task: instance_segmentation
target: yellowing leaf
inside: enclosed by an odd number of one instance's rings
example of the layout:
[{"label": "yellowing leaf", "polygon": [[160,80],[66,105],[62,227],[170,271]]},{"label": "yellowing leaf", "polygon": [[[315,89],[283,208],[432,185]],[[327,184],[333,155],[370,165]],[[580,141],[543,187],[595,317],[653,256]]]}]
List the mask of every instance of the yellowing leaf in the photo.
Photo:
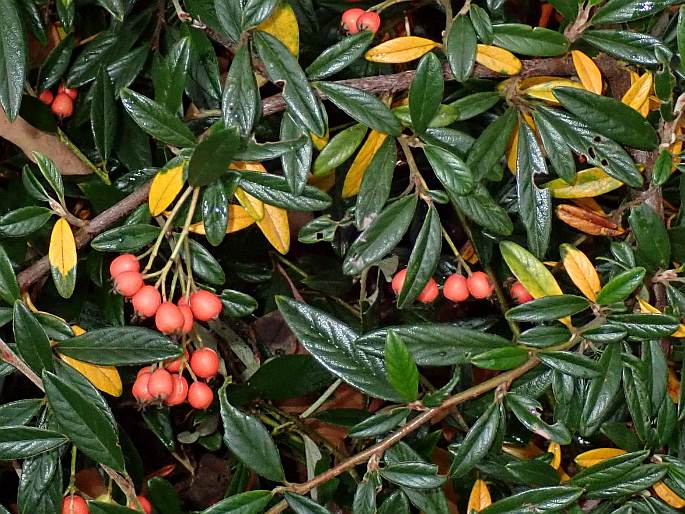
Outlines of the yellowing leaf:
[{"label": "yellowing leaf", "polygon": [[515,128],[510,137],[506,153],[507,166],[510,172],[514,175],[516,174],[516,167],[518,152],[518,144],[519,138],[520,122],[517,122]]},{"label": "yellowing leaf", "polygon": [[578,289],[589,299],[594,302],[597,294],[601,288],[601,284],[600,279],[592,263],[584,253],[571,244],[562,244],[560,247],[560,253],[564,267],[571,280]]},{"label": "yellowing leaf", "polygon": [[367,51],[365,57],[368,61],[383,63],[404,63],[412,61],[421,57],[433,49],[442,45],[426,38],[412,36],[406,36],[389,40]]},{"label": "yellowing leaf", "polygon": [[561,462],[561,447],[558,443],[554,442],[550,442],[547,451],[548,453],[552,453],[553,457],[550,464],[554,469],[559,470]]},{"label": "yellowing leaf", "polygon": [[55,224],[52,231],[51,236],[48,256],[54,283],[60,295],[65,298],[69,298],[73,292],[75,286],[77,259],[77,252],[73,232],[68,222],[64,218],[60,218]]},{"label": "yellowing leaf", "polygon": [[506,453],[515,457],[519,459],[531,459],[541,455],[544,453],[541,449],[531,442],[530,442],[524,447],[516,446],[508,444],[504,444],[501,449]]},{"label": "yellowing leaf", "polygon": [[665,502],[672,507],[679,509],[685,507],[685,500],[678,495],[670,488],[665,484],[660,481],[653,485],[653,488],[656,494]]},{"label": "yellowing leaf", "polygon": [[260,200],[247,193],[240,188],[236,188],[234,195],[240,204],[256,222],[260,220],[264,217],[265,204]]},{"label": "yellowing leaf", "polygon": [[571,53],[576,72],[582,84],[585,89],[598,95],[602,95],[602,76],[599,69],[592,59],[582,52],[574,49]]},{"label": "yellowing leaf", "polygon": [[104,392],[116,397],[121,396],[123,390],[122,383],[119,373],[116,367],[112,366],[102,366],[80,361],[65,355],[59,354],[60,358],[70,366],[78,371],[92,383],[94,387]]},{"label": "yellowing leaf", "polygon": [[482,479],[477,479],[472,487],[467,508],[467,514],[471,514],[473,512],[479,512],[492,504],[491,496],[486,483]]},{"label": "yellowing leaf", "polygon": [[[228,209],[229,221],[227,226],[226,233],[231,233],[239,231],[250,226],[255,223],[254,219],[241,205],[229,204]],[[206,235],[206,233],[203,221],[198,222],[190,225],[189,230],[193,233],[201,235]]]},{"label": "yellowing leaf", "polygon": [[685,325],[681,324],[680,324],[678,328],[670,337],[681,338],[685,338]]},{"label": "yellowing leaf", "polygon": [[638,297],[638,302],[640,309],[641,313],[658,314],[662,313],[658,309],[650,304],[646,301],[641,298]]},{"label": "yellowing leaf", "polygon": [[262,219],[256,221],[258,226],[266,238],[275,249],[280,253],[284,255],[288,253],[290,242],[290,230],[287,210],[266,204],[264,206],[264,215]]},{"label": "yellowing leaf", "polygon": [[563,294],[556,280],[548,269],[535,256],[519,245],[510,241],[503,241],[500,245],[500,249],[503,257],[512,272],[528,291],[535,299],[547,296],[559,295]]},{"label": "yellowing leaf", "polygon": [[522,62],[513,54],[507,50],[497,47],[488,45],[478,44],[477,47],[476,62],[493,71],[507,75],[516,75],[522,70]]},{"label": "yellowing leaf", "polygon": [[270,17],[257,27],[258,29],[268,33],[281,41],[296,58],[299,54],[299,28],[296,16],[291,6],[287,2],[282,2],[274,11]]},{"label": "yellowing leaf", "polygon": [[568,87],[572,88],[583,89],[582,84],[568,79],[557,79],[545,82],[529,87],[522,92],[527,96],[533,98],[544,100],[554,105],[559,105],[559,102],[553,94],[553,90],[557,87]]},{"label": "yellowing leaf", "polygon": [[168,208],[182,189],[185,181],[184,176],[184,165],[182,164],[168,169],[159,171],[155,176],[150,187],[149,198],[149,203],[150,213],[154,216],[158,216]]},{"label": "yellowing leaf", "polygon": [[232,170],[245,171],[266,172],[266,168],[259,162],[234,161],[228,167]]},{"label": "yellowing leaf", "polygon": [[550,190],[552,196],[556,198],[585,198],[599,196],[619,188],[623,186],[623,183],[608,175],[601,168],[593,167],[581,171],[576,174],[576,182],[573,184],[569,184],[561,178],[555,179],[543,185]]},{"label": "yellowing leaf", "polygon": [[627,451],[617,448],[599,448],[587,451],[576,456],[575,462],[578,466],[585,467],[589,467],[604,461],[610,458],[625,454]]},{"label": "yellowing leaf", "polygon": [[639,111],[641,106],[647,101],[653,85],[653,78],[651,72],[646,72],[634,82],[622,98],[623,103]]},{"label": "yellowing leaf", "polygon": [[380,148],[387,137],[387,134],[372,130],[369,134],[364,144],[359,151],[356,156],[346,175],[342,193],[342,198],[348,198],[357,194],[359,190],[364,174],[374,156]]},{"label": "yellowing leaf", "polygon": [[[518,89],[521,91],[528,89],[528,88],[552,81],[559,80],[559,77],[555,76],[549,76],[541,75],[537,76],[522,78],[520,79],[516,78],[512,78],[504,80],[503,83],[508,83],[511,81],[516,81]],[[498,87],[499,90],[499,84]]]},{"label": "yellowing leaf", "polygon": [[312,141],[315,148],[319,151],[323,150],[328,143],[330,138],[330,131],[327,125],[326,132],[322,138],[312,133],[310,135]]}]

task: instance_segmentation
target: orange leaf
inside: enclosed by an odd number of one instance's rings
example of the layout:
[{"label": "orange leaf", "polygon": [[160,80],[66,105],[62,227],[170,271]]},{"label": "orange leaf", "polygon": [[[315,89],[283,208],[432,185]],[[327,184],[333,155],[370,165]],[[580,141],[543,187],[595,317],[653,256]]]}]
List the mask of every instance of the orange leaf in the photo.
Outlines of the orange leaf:
[{"label": "orange leaf", "polygon": [[617,236],[623,234],[624,230],[607,217],[592,212],[582,208],[566,204],[558,206],[556,210],[557,217],[562,221],[582,232],[593,235],[610,236]]},{"label": "orange leaf", "polygon": [[486,483],[482,479],[477,479],[472,487],[467,508],[467,513],[470,514],[473,512],[479,512],[492,504],[491,496]]},{"label": "orange leaf", "polygon": [[576,287],[589,299],[594,302],[597,294],[601,288],[600,279],[592,263],[584,253],[568,243],[560,245],[560,252],[565,270]]},{"label": "orange leaf", "polygon": [[676,509],[680,509],[685,507],[685,500],[678,495],[670,488],[665,484],[660,481],[653,485],[653,488],[656,494],[665,502]]}]

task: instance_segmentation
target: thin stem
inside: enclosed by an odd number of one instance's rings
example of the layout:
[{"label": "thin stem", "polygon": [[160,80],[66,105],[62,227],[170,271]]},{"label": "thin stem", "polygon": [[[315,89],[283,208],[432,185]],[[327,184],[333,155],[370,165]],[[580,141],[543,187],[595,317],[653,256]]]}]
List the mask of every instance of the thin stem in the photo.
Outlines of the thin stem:
[{"label": "thin stem", "polygon": [[111,181],[107,173],[103,171],[92,163],[80,150],[77,146],[73,144],[67,136],[62,130],[58,128],[58,135],[60,140],[89,168],[107,185],[111,185]]},{"label": "thin stem", "polygon": [[147,264],[143,272],[147,272],[151,267],[158,253],[165,236],[169,230],[174,219],[189,196],[193,191],[193,187],[188,187],[183,193],[176,203],[176,204],[166,220],[155,243],[152,248]]},{"label": "thin stem", "polygon": [[470,267],[466,261],[464,260],[456,246],[444,227],[441,224],[441,229],[443,237],[448,244],[455,256],[459,263],[466,271],[468,276],[472,274]]},{"label": "thin stem", "polygon": [[42,391],[44,392],[44,387],[42,381],[30,367],[12,351],[12,349],[6,344],[2,338],[0,338],[0,358],[5,362],[11,365],[19,371],[38,387]]},{"label": "thin stem", "polygon": [[487,266],[485,270],[494,286],[496,295],[500,309],[508,324],[512,333],[515,338],[519,336],[520,330],[517,323],[506,316],[506,313],[508,309],[508,303],[501,286],[498,281],[491,266]]},{"label": "thin stem", "polygon": [[342,379],[338,379],[332,384],[327,388],[322,395],[303,412],[299,415],[301,419],[306,419],[318,410],[332,395],[342,383]]},{"label": "thin stem", "polygon": [[413,0],[386,0],[369,8],[368,11],[372,11],[381,12],[391,6],[405,2],[415,1]]},{"label": "thin stem", "polygon": [[430,204],[433,202],[427,192],[428,188],[422,176],[414,158],[406,136],[399,136],[397,139],[405,155],[410,172],[410,181],[416,189],[420,197]]}]

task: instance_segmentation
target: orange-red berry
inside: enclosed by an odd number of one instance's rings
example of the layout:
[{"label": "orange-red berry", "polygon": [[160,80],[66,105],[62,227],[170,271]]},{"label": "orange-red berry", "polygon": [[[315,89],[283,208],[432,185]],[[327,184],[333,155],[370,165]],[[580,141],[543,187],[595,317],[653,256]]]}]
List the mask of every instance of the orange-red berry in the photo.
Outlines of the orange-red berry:
[{"label": "orange-red berry", "polygon": [[64,93],[58,93],[55,97],[51,105],[51,109],[54,114],[60,118],[67,118],[73,115],[74,107],[74,103],[72,98],[68,95]]},{"label": "orange-red berry", "polygon": [[183,356],[176,359],[165,361],[164,365],[167,370],[171,373],[178,373],[181,368],[182,360],[189,361],[189,354],[186,349]]},{"label": "orange-red berry", "polygon": [[152,373],[148,382],[148,390],[150,394],[154,399],[163,400],[167,398],[173,391],[174,387],[172,376],[165,368],[159,368]]},{"label": "orange-red berry", "polygon": [[484,299],[489,298],[494,290],[494,285],[487,274],[481,271],[478,271],[471,274],[471,275],[467,280],[467,284],[469,291],[474,298],[479,299]]},{"label": "orange-red berry", "polygon": [[70,495],[63,498],[62,507],[62,514],[89,514],[89,509],[87,503],[81,496],[77,495]]},{"label": "orange-red berry", "polygon": [[141,373],[140,372],[133,385],[132,389],[132,393],[138,402],[143,403],[147,403],[153,400],[153,398],[149,391],[148,386],[150,380],[151,374],[148,370],[147,372]]},{"label": "orange-red berry", "polygon": [[158,290],[153,285],[144,285],[132,298],[132,304],[135,312],[144,317],[149,317],[154,316],[161,303],[161,296]]},{"label": "orange-red berry", "polygon": [[76,100],[76,99],[78,95],[78,90],[75,88],[69,88],[65,87],[62,83],[58,87],[58,94],[63,93],[69,96],[72,100]]},{"label": "orange-red berry", "polygon": [[115,291],[125,297],[131,297],[134,295],[143,287],[144,283],[141,273],[136,271],[126,271],[121,273],[114,278],[114,285]]},{"label": "orange-red berry", "polygon": [[358,8],[347,9],[342,15],[341,18],[341,28],[349,34],[355,34],[360,31],[357,27],[357,20],[366,12],[362,9]]},{"label": "orange-red berry", "polygon": [[142,374],[147,373],[151,373],[152,371],[152,370],[151,366],[147,366],[142,368],[137,372],[137,377],[140,377]]},{"label": "orange-red berry", "polygon": [[180,331],[184,323],[184,319],[183,315],[177,306],[171,302],[166,301],[162,303],[157,310],[155,317],[155,324],[158,330],[164,334],[171,334]]},{"label": "orange-red berry", "polygon": [[212,348],[201,348],[192,353],[190,360],[190,366],[194,374],[199,377],[205,379],[214,377],[217,373],[219,368],[219,359],[217,354]]},{"label": "orange-red berry", "polygon": [[467,285],[467,281],[465,277],[458,273],[456,273],[449,276],[445,282],[442,290],[445,297],[447,299],[454,302],[461,302],[467,300],[470,294]]},{"label": "orange-red berry", "polygon": [[510,288],[510,293],[511,297],[515,300],[517,304],[522,304],[533,300],[533,297],[523,285],[517,280]]},{"label": "orange-red berry", "polygon": [[40,101],[46,105],[51,105],[52,101],[53,101],[54,97],[53,93],[49,90],[43,90],[38,97],[39,101]]},{"label": "orange-red berry", "polygon": [[397,295],[399,294],[403,286],[405,278],[407,272],[406,268],[397,272],[393,277],[391,284],[394,293]]},{"label": "orange-red berry", "polygon": [[186,400],[188,393],[189,387],[187,381],[183,376],[179,375],[172,375],[173,384],[173,388],[172,392],[166,399],[164,403],[168,406],[174,406],[182,404]]},{"label": "orange-red berry", "polygon": [[216,318],[221,312],[223,305],[218,296],[206,290],[199,290],[190,296],[189,304],[193,314],[194,318],[200,321],[207,321]]},{"label": "orange-red berry", "polygon": [[194,318],[193,313],[191,309],[187,304],[181,305],[179,301],[178,307],[182,314],[184,319],[184,322],[180,332],[183,334],[189,334],[192,330],[194,323]]},{"label": "orange-red berry", "polygon": [[[151,514],[153,510],[152,504],[150,502],[146,497],[142,496],[137,496],[138,501],[143,509],[144,513],[147,514]],[[138,506],[134,503],[129,505],[129,508],[136,510],[138,510]]]},{"label": "orange-red berry", "polygon": [[120,274],[127,271],[133,271],[137,272],[140,271],[140,263],[134,255],[129,253],[125,253],[115,258],[110,265],[109,269],[111,278],[115,278]]},{"label": "orange-red berry", "polygon": [[433,278],[430,278],[428,282],[424,287],[420,294],[417,296],[417,300],[422,303],[426,304],[431,303],[435,301],[439,295],[439,289],[437,284]]},{"label": "orange-red berry", "polygon": [[374,33],[377,32],[380,27],[381,23],[381,19],[377,12],[366,12],[357,18],[356,24],[358,31],[369,30]]},{"label": "orange-red berry", "polygon": [[203,382],[193,382],[189,388],[187,398],[189,403],[194,409],[203,410],[207,409],[212,404],[214,395],[212,389]]}]

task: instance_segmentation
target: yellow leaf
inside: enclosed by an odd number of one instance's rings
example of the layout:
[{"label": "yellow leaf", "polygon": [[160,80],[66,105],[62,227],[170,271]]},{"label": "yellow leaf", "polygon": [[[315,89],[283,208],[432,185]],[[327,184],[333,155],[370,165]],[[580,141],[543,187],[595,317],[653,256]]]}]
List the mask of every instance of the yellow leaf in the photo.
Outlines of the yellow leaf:
[{"label": "yellow leaf", "polygon": [[506,154],[507,166],[510,172],[514,175],[516,174],[516,167],[518,151],[518,142],[519,138],[520,122],[517,122],[515,128],[510,137]]},{"label": "yellow leaf", "polygon": [[650,304],[646,301],[641,298],[638,297],[638,302],[640,309],[641,313],[656,314],[660,314],[661,312],[655,307]]},{"label": "yellow leaf", "polygon": [[266,172],[266,168],[259,162],[234,161],[230,163],[229,168],[232,170],[245,171]]},{"label": "yellow leaf", "polygon": [[[228,207],[229,219],[226,231],[227,234],[239,231],[250,226],[255,223],[254,219],[241,205],[230,204]],[[190,232],[201,235],[206,235],[206,233],[203,221],[192,224],[189,228]]]},{"label": "yellow leaf", "polygon": [[589,299],[594,302],[597,294],[601,288],[601,284],[600,279],[592,263],[584,253],[571,244],[562,244],[560,247],[560,252],[565,270],[576,287]]},{"label": "yellow leaf", "polygon": [[77,253],[73,232],[68,222],[64,218],[60,218],[55,224],[52,230],[48,254],[52,277],[56,287],[60,295],[65,298],[70,297],[74,289],[76,277]]},{"label": "yellow leaf", "polygon": [[421,57],[433,49],[442,45],[426,38],[412,36],[406,36],[389,40],[367,51],[365,57],[368,61],[383,63],[404,63],[412,61]]},{"label": "yellow leaf", "polygon": [[309,175],[308,180],[308,184],[313,186],[325,192],[329,191],[335,184],[336,177],[334,173],[333,173],[322,176]]},{"label": "yellow leaf", "polygon": [[678,495],[670,488],[665,484],[660,481],[653,485],[653,488],[656,494],[665,502],[672,507],[679,509],[685,507],[685,500]]},{"label": "yellow leaf", "polygon": [[369,134],[364,144],[359,151],[356,156],[346,175],[342,193],[342,198],[348,198],[357,194],[359,190],[363,176],[373,157],[380,148],[387,137],[387,134],[372,130]]},{"label": "yellow leaf", "polygon": [[553,94],[553,90],[557,87],[568,87],[572,88],[583,89],[583,87],[580,83],[567,79],[557,79],[550,81],[541,83],[526,89],[523,92],[526,96],[546,101],[554,105],[559,105],[559,102]]},{"label": "yellow leaf", "polygon": [[546,296],[561,295],[563,294],[557,282],[551,273],[535,256],[519,245],[510,241],[502,241],[500,245],[501,254],[512,272],[535,299],[541,298]]},{"label": "yellow leaf", "polygon": [[311,133],[310,132],[310,136],[314,146],[318,151],[322,151],[328,143],[330,138],[330,132],[328,126],[326,128],[326,132],[323,137],[320,137],[315,134]]},{"label": "yellow leaf", "polygon": [[527,446],[523,447],[506,444],[502,445],[502,450],[506,453],[520,459],[531,459],[543,454],[544,452],[532,442],[529,442]]},{"label": "yellow leaf", "polygon": [[685,325],[681,324],[680,324],[677,330],[672,335],[671,333],[671,337],[680,338],[685,338]]},{"label": "yellow leaf", "polygon": [[634,82],[622,98],[623,103],[639,111],[641,106],[647,101],[653,85],[653,78],[651,72],[646,72]]},{"label": "yellow leaf", "polygon": [[80,361],[65,355],[59,354],[60,358],[70,366],[78,371],[93,384],[93,386],[102,391],[116,397],[121,396],[123,390],[122,383],[119,373],[116,367],[112,366],[102,366]]},{"label": "yellow leaf", "polygon": [[574,49],[571,53],[576,72],[582,84],[585,89],[598,95],[602,95],[602,76],[599,69],[592,59],[582,52]]},{"label": "yellow leaf", "polygon": [[[559,77],[555,76],[546,76],[542,75],[540,76],[527,77],[522,79],[514,78],[506,79],[503,83],[508,83],[511,81],[515,81],[519,90],[523,91],[531,87],[539,85],[548,82],[552,81],[559,80]],[[499,84],[497,89],[500,89]]]},{"label": "yellow leaf", "polygon": [[258,29],[268,33],[281,41],[296,58],[299,54],[299,28],[296,16],[291,6],[287,2],[282,2],[274,11],[270,17],[257,27]]},{"label": "yellow leaf", "polygon": [[260,200],[247,193],[240,188],[237,188],[234,193],[235,197],[241,205],[255,221],[261,220],[265,214],[265,204]]},{"label": "yellow leaf", "polygon": [[516,75],[522,70],[522,62],[513,54],[507,50],[493,46],[488,45],[478,44],[477,47],[476,62],[493,71],[507,75]]},{"label": "yellow leaf", "polygon": [[83,328],[77,325],[72,325],[71,328],[74,335],[75,336],[79,336],[85,334],[86,332]]},{"label": "yellow leaf", "polygon": [[605,173],[601,168],[593,167],[581,171],[576,174],[576,182],[573,184],[569,184],[561,178],[555,179],[543,185],[550,190],[552,196],[556,198],[588,198],[602,195],[619,188],[623,186],[623,183]]},{"label": "yellow leaf", "polygon": [[548,453],[552,453],[553,457],[550,464],[554,469],[559,470],[561,462],[561,447],[558,443],[554,442],[550,442],[547,451]]},{"label": "yellow leaf", "polygon": [[627,451],[617,448],[599,448],[587,451],[576,456],[575,461],[576,464],[582,467],[589,467],[604,461],[610,458],[625,454]]},{"label": "yellow leaf", "polygon": [[262,219],[256,221],[258,226],[266,238],[275,249],[280,253],[285,255],[288,252],[290,243],[290,231],[287,210],[266,204],[264,206],[264,215]]},{"label": "yellow leaf", "polygon": [[492,504],[491,496],[486,483],[482,479],[477,479],[472,487],[467,508],[467,514],[471,514],[473,512],[479,512]]},{"label": "yellow leaf", "polygon": [[158,216],[168,208],[182,189],[185,181],[184,176],[184,163],[169,169],[159,171],[155,176],[150,187],[149,198],[149,203],[150,213],[154,216]]}]

